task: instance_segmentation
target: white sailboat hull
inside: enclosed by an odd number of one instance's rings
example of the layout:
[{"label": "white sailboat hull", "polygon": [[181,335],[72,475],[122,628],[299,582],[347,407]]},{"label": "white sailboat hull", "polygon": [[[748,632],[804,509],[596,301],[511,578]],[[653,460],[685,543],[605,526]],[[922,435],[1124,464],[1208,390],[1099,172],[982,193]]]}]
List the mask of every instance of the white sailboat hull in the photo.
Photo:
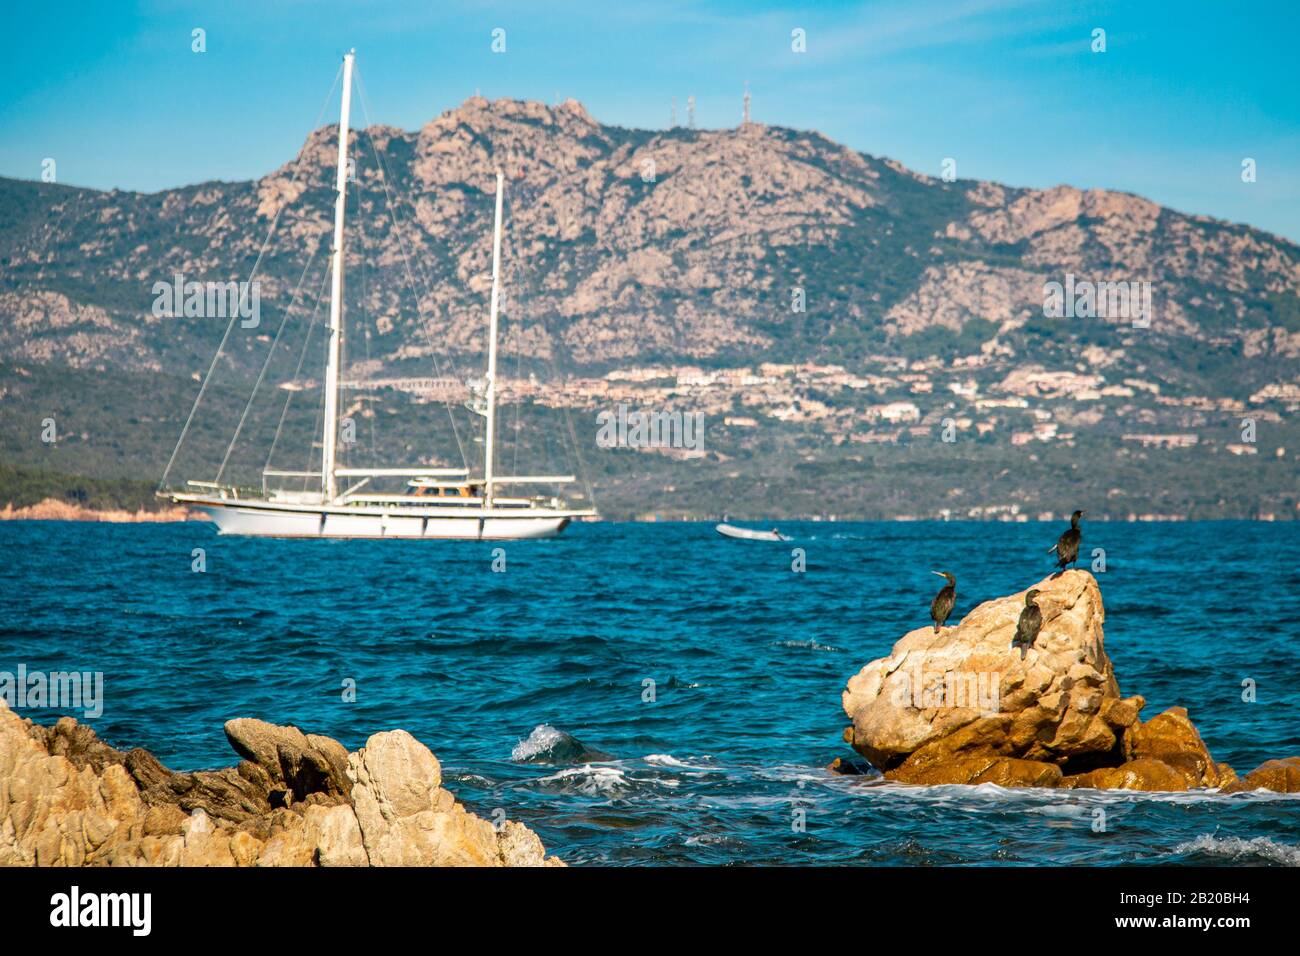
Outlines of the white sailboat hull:
[{"label": "white sailboat hull", "polygon": [[285,538],[456,540],[515,540],[553,537],[561,533],[574,517],[586,514],[550,511],[543,509],[462,509],[458,512],[434,508],[373,509],[285,506],[258,502],[226,502],[194,501],[194,505],[216,522],[220,534]]}]

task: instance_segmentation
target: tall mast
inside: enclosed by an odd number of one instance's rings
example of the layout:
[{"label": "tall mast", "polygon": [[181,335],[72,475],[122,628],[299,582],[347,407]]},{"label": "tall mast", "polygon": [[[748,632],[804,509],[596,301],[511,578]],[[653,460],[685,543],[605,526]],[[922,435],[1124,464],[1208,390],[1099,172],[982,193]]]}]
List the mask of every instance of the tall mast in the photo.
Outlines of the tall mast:
[{"label": "tall mast", "polygon": [[339,371],[341,347],[344,264],[344,231],[347,177],[347,152],[349,133],[350,99],[354,54],[353,50],[344,56],[342,98],[338,142],[337,190],[331,268],[331,288],[328,349],[325,381],[324,424],[322,448],[322,490],[326,501],[333,501],[337,493],[335,467],[339,389]]},{"label": "tall mast", "polygon": [[498,169],[497,180],[492,267],[492,286],[490,312],[486,404],[485,471],[484,499],[486,507],[491,508],[494,495],[494,459],[496,400],[496,368],[500,283],[500,258],[502,227],[503,185],[503,173]]}]

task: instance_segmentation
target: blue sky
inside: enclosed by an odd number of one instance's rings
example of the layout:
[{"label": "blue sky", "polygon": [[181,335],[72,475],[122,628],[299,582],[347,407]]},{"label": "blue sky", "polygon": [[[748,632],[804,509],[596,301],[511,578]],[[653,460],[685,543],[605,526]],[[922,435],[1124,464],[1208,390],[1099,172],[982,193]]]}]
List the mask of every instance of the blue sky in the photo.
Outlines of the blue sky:
[{"label": "blue sky", "polygon": [[[1300,3],[1061,3],[1048,0],[893,0],[796,4],[758,2],[549,2],[503,3],[233,0],[221,3],[6,3],[0,21],[7,49],[0,63],[0,175],[38,179],[44,157],[56,158],[59,182],[150,191],[207,180],[254,178],[292,158],[318,114],[343,50],[355,46],[374,121],[414,129],[473,94],[538,99],[577,98],[603,123],[642,127],[666,126],[672,96],[684,121],[686,96],[695,94],[700,126],[735,126],[748,81],[756,121],[817,131],[855,148],[937,175],[946,156],[957,159],[957,175],[1041,188],[1062,183],[1135,192],[1177,209],[1245,222],[1300,241],[1300,89],[1295,70]],[[191,29],[206,30],[207,53],[191,53]],[[506,54],[491,53],[492,29],[506,29]],[[1257,182],[1241,182],[1241,161],[1256,159]],[[790,51],[794,28],[806,30],[807,53]],[[1106,53],[1090,51],[1093,29],[1106,30]]]}]

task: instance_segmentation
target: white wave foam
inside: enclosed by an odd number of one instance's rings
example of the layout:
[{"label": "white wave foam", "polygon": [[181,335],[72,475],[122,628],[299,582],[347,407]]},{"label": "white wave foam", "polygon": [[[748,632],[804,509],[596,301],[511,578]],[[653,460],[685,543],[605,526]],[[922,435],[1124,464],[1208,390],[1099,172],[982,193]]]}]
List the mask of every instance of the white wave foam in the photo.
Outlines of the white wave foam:
[{"label": "white wave foam", "polygon": [[543,724],[535,727],[528,737],[519,741],[512,751],[511,758],[517,762],[522,762],[550,750],[568,738],[565,734],[549,724]]},{"label": "white wave foam", "polygon": [[646,763],[658,766],[686,769],[699,770],[705,770],[710,768],[697,764],[692,764],[681,760],[670,754],[650,754],[643,758]]},{"label": "white wave foam", "polygon": [[790,648],[807,649],[821,651],[838,652],[840,649],[834,646],[822,644],[814,640],[811,639],[802,641],[790,640],[773,642],[772,646]]},{"label": "white wave foam", "polygon": [[[585,763],[579,767],[566,767],[547,777],[538,778],[537,782],[562,787],[566,790],[581,793],[586,796],[616,796],[632,787],[633,780],[628,779],[627,771],[604,763]],[[677,780],[650,780],[662,787],[677,787]]]},{"label": "white wave foam", "polygon": [[568,768],[538,779],[535,783],[556,787],[590,796],[614,797],[634,788],[658,787],[672,789],[680,786],[681,781],[671,777],[639,775],[629,776],[625,768],[608,764],[585,764],[581,766]]},{"label": "white wave foam", "polygon": [[452,774],[451,777],[458,783],[483,788],[490,788],[492,785],[492,781],[478,774],[467,772]]},{"label": "white wave foam", "polygon": [[683,768],[689,765],[669,754],[651,754],[644,757],[645,762],[657,765]]},{"label": "white wave foam", "polygon": [[543,784],[559,784],[589,796],[612,796],[622,792],[628,788],[629,784],[624,770],[613,766],[588,764],[580,767],[567,768],[549,776],[540,778],[537,782]]},{"label": "white wave foam", "polygon": [[[1052,788],[1007,788],[990,782],[973,786],[956,784],[918,785],[881,780],[868,787],[857,787],[854,792],[866,798],[900,798],[923,803],[966,805],[1012,803],[1033,806],[1067,803],[1088,807],[1096,805],[1108,806],[1156,803],[1224,805],[1225,801],[1300,801],[1300,794],[1285,794],[1262,790],[1225,796],[1216,789],[1203,789],[1181,792],[1155,792],[1117,789],[1113,790],[1083,788],[1064,791]],[[867,778],[843,777],[842,780],[858,780]]]},{"label": "white wave foam", "polygon": [[731,837],[724,834],[708,833],[690,836],[683,841],[685,846],[707,846],[730,845],[739,842]]},{"label": "white wave foam", "polygon": [[1091,818],[1088,808],[1078,803],[1059,803],[1025,808],[1025,812],[1052,817],[1078,819]]},{"label": "white wave foam", "polygon": [[1261,859],[1288,866],[1300,866],[1300,846],[1276,843],[1264,837],[1246,839],[1235,837],[1220,838],[1210,834],[1205,834],[1174,847],[1175,853],[1202,853],[1238,861],[1252,858]]}]

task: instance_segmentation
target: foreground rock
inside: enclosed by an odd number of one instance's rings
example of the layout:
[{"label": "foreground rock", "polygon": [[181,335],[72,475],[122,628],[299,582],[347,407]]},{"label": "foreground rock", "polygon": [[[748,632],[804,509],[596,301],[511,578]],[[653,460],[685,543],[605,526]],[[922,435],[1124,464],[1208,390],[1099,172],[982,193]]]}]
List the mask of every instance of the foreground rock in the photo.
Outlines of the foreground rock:
[{"label": "foreground rock", "polygon": [[0,865],[329,866],[526,866],[563,865],[547,855],[538,837],[524,825],[507,820],[499,827],[465,810],[441,784],[441,768],[434,754],[401,729],[373,735],[362,749],[349,754],[337,741],[256,720],[229,720],[225,735],[243,760],[235,768],[189,773],[172,772],[145,750],[119,751],[101,742],[92,730],[67,717],[48,728],[18,717],[0,700]]},{"label": "foreground rock", "polygon": [[921,784],[993,784],[1015,786],[1182,791],[1194,788],[1221,788],[1225,792],[1262,788],[1300,792],[1300,758],[1269,762],[1240,781],[1232,768],[1214,761],[1183,707],[1172,708],[1144,723],[1138,717],[1146,702],[1141,696],[1123,697],[1103,642],[1104,609],[1098,584],[1088,572],[1070,571],[1035,585],[1045,624],[1024,658],[1010,646],[1025,592],[980,604],[956,625],[935,633],[929,625],[906,634],[887,657],[871,662],[849,681],[841,700],[853,725],[845,729],[845,740],[893,781]]}]

